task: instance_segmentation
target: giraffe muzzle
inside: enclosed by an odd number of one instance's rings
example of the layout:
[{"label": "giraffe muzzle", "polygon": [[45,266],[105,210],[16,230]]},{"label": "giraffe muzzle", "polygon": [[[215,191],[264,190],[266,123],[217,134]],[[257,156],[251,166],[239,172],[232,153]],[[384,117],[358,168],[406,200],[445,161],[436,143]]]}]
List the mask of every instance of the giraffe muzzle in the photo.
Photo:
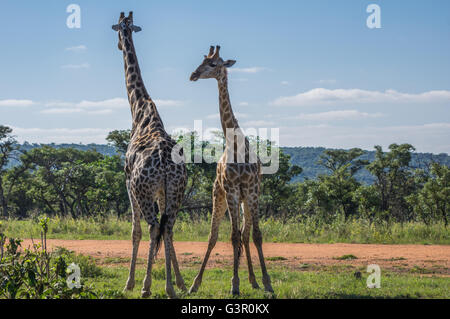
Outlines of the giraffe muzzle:
[{"label": "giraffe muzzle", "polygon": [[190,81],[197,81],[199,78],[199,74],[195,72],[193,73],[192,73],[190,77]]}]

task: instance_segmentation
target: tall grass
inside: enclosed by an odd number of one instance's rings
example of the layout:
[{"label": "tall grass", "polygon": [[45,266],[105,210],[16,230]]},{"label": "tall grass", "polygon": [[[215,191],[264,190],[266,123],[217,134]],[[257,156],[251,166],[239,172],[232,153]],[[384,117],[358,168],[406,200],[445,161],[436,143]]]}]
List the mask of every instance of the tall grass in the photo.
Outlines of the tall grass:
[{"label": "tall grass", "polygon": [[[450,244],[450,231],[444,224],[439,222],[429,225],[418,222],[397,223],[393,222],[372,222],[362,219],[354,219],[346,220],[342,218],[336,218],[330,223],[324,223],[312,218],[305,218],[301,220],[289,220],[285,222],[274,219],[261,220],[260,224],[265,242],[319,243],[373,243],[396,244]],[[114,217],[100,218],[85,218],[79,219],[54,217],[49,219],[48,230],[48,239],[129,239],[131,232],[131,222],[124,219],[118,219]],[[195,221],[179,218],[175,225],[174,233],[176,241],[207,241],[210,229],[210,216],[209,218]],[[40,228],[37,222],[33,220],[10,220],[3,221],[4,231],[8,237],[35,238],[40,237]],[[230,237],[230,222],[227,218],[220,224],[219,241],[228,241]],[[146,223],[142,222],[143,239],[149,238]]]}]

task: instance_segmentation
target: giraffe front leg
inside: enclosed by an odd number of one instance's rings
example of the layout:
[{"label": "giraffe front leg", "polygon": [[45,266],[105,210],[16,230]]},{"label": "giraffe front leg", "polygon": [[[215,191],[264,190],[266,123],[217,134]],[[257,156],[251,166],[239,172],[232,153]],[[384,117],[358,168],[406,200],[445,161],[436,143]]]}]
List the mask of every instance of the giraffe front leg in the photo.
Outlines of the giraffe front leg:
[{"label": "giraffe front leg", "polygon": [[213,208],[211,224],[211,228],[208,241],[208,247],[206,252],[199,272],[195,278],[193,283],[189,290],[189,294],[197,292],[200,286],[202,281],[202,277],[212,250],[214,248],[218,238],[219,227],[224,215],[226,211],[226,206],[225,195],[223,191],[219,188],[216,180],[213,192]]},{"label": "giraffe front leg", "polygon": [[135,285],[135,270],[138,250],[140,242],[142,236],[142,232],[140,224],[140,222],[136,223],[133,219],[132,241],[132,255],[130,265],[130,269],[129,274],[126,285],[124,289],[124,291],[132,291]]},{"label": "giraffe front leg", "polygon": [[[132,291],[135,285],[135,270],[138,251],[139,246],[142,235],[142,231],[140,221],[140,211],[136,204],[135,199],[129,194],[131,203],[132,213],[132,254],[131,258],[129,274],[124,291]],[[129,188],[128,185],[127,181],[127,188]]]}]

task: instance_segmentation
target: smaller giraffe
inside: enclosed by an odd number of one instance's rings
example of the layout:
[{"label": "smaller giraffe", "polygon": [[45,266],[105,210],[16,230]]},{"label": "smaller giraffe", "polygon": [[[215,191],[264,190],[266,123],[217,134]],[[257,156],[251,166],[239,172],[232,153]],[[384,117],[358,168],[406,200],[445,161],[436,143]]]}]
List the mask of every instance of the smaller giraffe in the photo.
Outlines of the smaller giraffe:
[{"label": "smaller giraffe", "polygon": [[[235,64],[234,60],[224,61],[219,55],[220,46],[216,46],[215,53],[211,45],[209,53],[198,68],[191,74],[190,81],[201,79],[215,78],[218,83],[221,126],[226,139],[225,151],[217,165],[216,178],[213,188],[213,207],[211,229],[207,250],[199,272],[190,289],[190,293],[196,292],[201,284],[203,275],[209,256],[217,241],[220,222],[228,209],[232,227],[231,241],[233,246],[234,265],[231,294],[239,295],[239,284],[238,269],[242,243],[245,250],[249,274],[249,280],[253,288],[259,288],[254,273],[250,253],[249,240],[251,228],[253,225],[253,240],[258,252],[263,277],[262,280],[266,291],[273,293],[271,281],[266,269],[262,247],[262,236],[259,226],[259,207],[258,202],[259,198],[261,175],[261,162],[254,152],[250,149],[248,140],[240,128],[232,110],[228,91],[227,68]],[[243,208],[243,226],[241,231],[239,226],[240,220],[240,204]]]},{"label": "smaller giraffe", "polygon": [[[166,275],[166,292],[171,299],[176,297],[171,278],[171,263],[173,264],[177,285],[180,289],[185,290],[185,286],[179,269],[173,244],[173,228],[178,210],[181,204],[187,181],[185,162],[176,163],[172,158],[172,153],[176,143],[165,130],[161,119],[154,102],[150,97],[143,82],[133,42],[132,33],[141,31],[140,27],[134,25],[132,11],[126,18],[122,11],[118,23],[112,26],[113,30],[117,31],[119,38],[118,47],[123,54],[126,86],[132,117],[132,128],[129,146],[126,153],[125,168],[127,188],[132,210],[132,255],[129,276],[124,290],[133,290],[135,283],[135,269],[138,250],[142,234],[140,222],[141,215],[149,225],[150,241],[147,270],[142,289],[142,297],[150,296],[152,265],[162,239],[164,239]],[[178,155],[183,156],[181,149]],[[158,213],[161,214],[158,222]]]}]

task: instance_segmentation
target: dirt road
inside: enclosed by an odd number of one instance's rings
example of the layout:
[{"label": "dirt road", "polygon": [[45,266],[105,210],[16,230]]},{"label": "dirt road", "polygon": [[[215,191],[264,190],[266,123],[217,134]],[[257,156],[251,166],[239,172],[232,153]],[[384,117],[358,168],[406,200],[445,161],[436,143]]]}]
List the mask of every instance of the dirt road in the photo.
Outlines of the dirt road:
[{"label": "dirt road", "polygon": [[[438,245],[391,245],[369,244],[309,244],[287,243],[265,243],[263,247],[265,256],[269,264],[274,263],[296,269],[301,269],[308,265],[317,266],[340,265],[366,266],[370,264],[377,264],[381,267],[392,269],[419,269],[435,269],[434,274],[450,275],[450,246]],[[79,253],[95,257],[101,263],[115,259],[115,263],[127,263],[130,257],[132,244],[130,240],[48,240],[48,245],[50,249],[61,246]],[[175,242],[175,248],[179,261],[184,266],[192,266],[199,263],[202,259],[207,247],[207,242]],[[232,265],[232,247],[230,243],[218,242],[211,255],[209,267]],[[139,248],[138,258],[146,260],[149,246],[148,241],[142,241]],[[251,250],[254,263],[258,264],[257,251],[252,244]],[[353,255],[357,259],[338,259],[345,255]],[[30,240],[24,240],[22,247],[27,247],[32,244]],[[163,248],[158,257],[163,257]]]}]

